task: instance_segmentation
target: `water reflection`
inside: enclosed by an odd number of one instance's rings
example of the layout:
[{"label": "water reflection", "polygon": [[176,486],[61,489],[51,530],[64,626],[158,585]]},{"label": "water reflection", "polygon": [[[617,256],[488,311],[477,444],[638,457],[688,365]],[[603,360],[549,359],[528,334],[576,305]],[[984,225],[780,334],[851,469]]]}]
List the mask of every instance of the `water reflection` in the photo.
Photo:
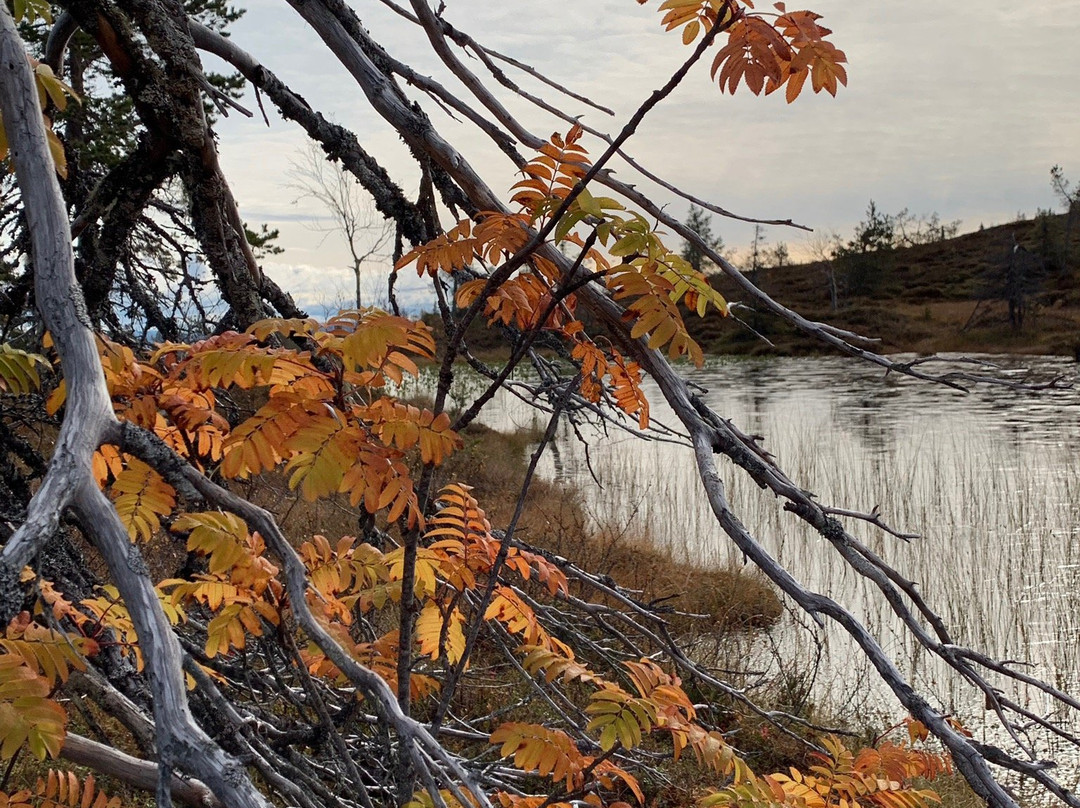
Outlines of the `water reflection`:
[{"label": "water reflection", "polygon": [[[1080,390],[1058,389],[1037,393],[984,387],[967,394],[893,375],[850,359],[791,359],[715,361],[687,375],[714,409],[745,431],[764,436],[764,444],[796,483],[815,493],[822,503],[868,512],[878,506],[887,524],[923,536],[909,545],[857,523],[848,526],[873,549],[919,585],[927,601],[942,615],[959,643],[977,647],[997,657],[1032,665],[1034,672],[1074,693],[1080,691],[1080,433]],[[634,523],[677,555],[704,565],[738,561],[736,550],[717,527],[701,494],[691,453],[685,448],[665,443],[644,444],[624,434],[583,431],[588,448],[566,430],[540,470],[578,486],[596,520]],[[945,710],[959,713],[979,727],[983,702],[936,661],[919,654],[881,599],[817,537],[736,469],[721,467],[733,508],[750,530],[807,586],[833,595],[858,615],[876,634],[904,671]],[[832,631],[814,639],[826,645],[825,668],[814,686],[820,698],[861,711],[892,702],[869,684],[874,679],[844,636]],[[1044,376],[1077,377],[1076,365],[1061,358],[1026,358],[1023,365]],[[491,425],[504,428],[531,418],[524,404],[505,398]],[[1038,711],[1050,706],[1039,697],[1003,682],[1005,693]],[[676,421],[651,390],[653,415],[669,423]],[[1020,377],[1018,361],[999,357],[1003,374]],[[783,642],[810,642],[793,629]],[[600,485],[586,468],[587,455]],[[1044,739],[1039,751],[1053,753]]]}]

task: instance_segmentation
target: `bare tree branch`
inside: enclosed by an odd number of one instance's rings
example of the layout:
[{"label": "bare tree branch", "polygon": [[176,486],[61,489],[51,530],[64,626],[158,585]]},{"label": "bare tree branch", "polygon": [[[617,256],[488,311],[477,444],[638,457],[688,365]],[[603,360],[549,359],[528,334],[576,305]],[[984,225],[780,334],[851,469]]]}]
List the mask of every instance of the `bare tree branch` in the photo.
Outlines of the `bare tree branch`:
[{"label": "bare tree branch", "polygon": [[[159,783],[158,764],[142,760],[69,731],[61,753],[63,758],[77,765],[88,767],[101,774],[115,778],[133,787],[150,792],[156,792]],[[223,805],[205,785],[197,780],[185,780],[173,774],[171,785],[171,794],[185,804],[194,808],[223,808]]]},{"label": "bare tree branch", "polygon": [[69,225],[48,148],[36,90],[23,46],[6,6],[0,10],[0,106],[34,245],[35,287],[39,309],[60,354],[68,389],[68,407],[46,479],[31,503],[32,520],[28,520],[4,546],[1,555],[0,622],[6,625],[20,599],[12,596],[12,580],[49,535],[69,505],[83,521],[109,565],[114,580],[129,606],[152,674],[159,763],[178,767],[199,776],[225,804],[240,806],[268,806],[236,761],[228,757],[195,723],[189,712],[181,669],[179,646],[159,603],[145,565],[112,506],[91,477],[91,453],[117,426],[81,295],[75,280]]}]

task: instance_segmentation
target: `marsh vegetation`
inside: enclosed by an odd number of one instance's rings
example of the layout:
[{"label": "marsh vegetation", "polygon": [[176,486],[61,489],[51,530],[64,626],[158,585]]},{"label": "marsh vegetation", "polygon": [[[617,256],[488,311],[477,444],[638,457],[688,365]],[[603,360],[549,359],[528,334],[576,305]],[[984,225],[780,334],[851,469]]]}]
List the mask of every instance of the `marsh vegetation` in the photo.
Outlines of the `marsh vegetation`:
[{"label": "marsh vegetation", "polygon": [[[763,446],[822,504],[879,512],[884,522],[899,532],[920,534],[908,542],[864,524],[849,523],[871,548],[919,585],[920,592],[941,614],[959,644],[980,647],[999,658],[1013,660],[1067,691],[1080,683],[1080,472],[1075,459],[1080,446],[1080,392],[1065,386],[1036,393],[984,388],[968,394],[882,374],[869,366],[838,358],[743,359],[715,359],[689,377],[709,404],[747,432],[764,437]],[[561,481],[577,491],[594,528],[617,526],[627,536],[645,537],[666,554],[693,567],[729,569],[743,560],[713,521],[684,456],[690,451],[676,442],[656,441],[625,450],[633,437],[584,425],[577,427],[585,443],[567,427],[540,467],[548,479]],[[930,661],[900,629],[887,604],[816,535],[783,509],[782,504],[729,469],[722,470],[727,493],[750,530],[810,589],[842,594],[852,609],[888,643],[906,670],[941,706],[981,732],[987,705],[939,664]],[[821,630],[793,612],[771,633],[757,633],[746,667],[788,677],[791,698],[856,726],[882,725],[901,711],[839,629]],[[1077,366],[1063,357],[983,357],[998,364],[1004,377],[1020,378],[1026,372],[1074,381]],[[507,394],[487,422],[504,431],[525,428],[535,416],[522,402]],[[1047,705],[1033,693],[1008,685],[1007,693],[1037,712]],[[1031,742],[1048,756],[1063,750],[1051,739],[1035,733]],[[792,677],[779,669],[781,658],[801,660],[805,666]],[[653,392],[655,420],[666,421],[661,398]],[[1076,764],[1066,783],[1080,778]]]}]

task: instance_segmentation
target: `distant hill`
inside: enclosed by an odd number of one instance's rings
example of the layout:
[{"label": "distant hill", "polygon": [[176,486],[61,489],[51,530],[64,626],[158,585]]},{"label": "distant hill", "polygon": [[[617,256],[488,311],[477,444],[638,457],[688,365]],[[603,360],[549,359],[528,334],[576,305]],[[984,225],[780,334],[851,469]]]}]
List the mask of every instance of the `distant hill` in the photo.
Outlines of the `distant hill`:
[{"label": "distant hill", "polygon": [[[1080,232],[1074,233],[1068,261],[1064,260],[1065,216],[1045,215],[962,235],[939,242],[830,262],[837,280],[837,308],[832,310],[828,277],[829,265],[823,262],[762,269],[757,281],[774,298],[812,320],[820,320],[881,340],[884,352],[1006,352],[1075,355],[1080,349]],[[744,309],[735,312],[747,325],[769,339],[776,347],[771,347],[747,328],[730,319],[686,317],[692,334],[709,352],[747,354],[801,354],[829,350],[770,315]],[[1015,302],[1025,304],[1022,326],[1010,325],[1007,297],[1011,289]],[[728,279],[716,276],[713,284],[733,302],[744,297]]]},{"label": "distant hill", "polygon": [[[868,337],[880,338],[882,352],[935,352],[1024,353],[1074,355],[1080,350],[1080,232],[1075,233],[1068,263],[1061,260],[1065,226],[1065,216],[1042,216],[973,232],[939,242],[860,257],[859,262],[832,261],[837,281],[837,309],[831,307],[827,263],[820,262],[762,269],[757,280],[767,293],[811,320],[825,321]],[[710,353],[753,355],[793,355],[829,352],[833,350],[765,313],[739,308],[736,313],[746,326],[710,311],[704,320],[691,313],[684,314],[690,334]],[[1009,323],[1009,304],[999,296],[1005,289],[1015,237],[1031,282],[1022,329]],[[480,317],[468,330],[467,340],[472,352],[497,359],[507,354],[508,336],[501,328],[488,328]],[[744,296],[724,276],[714,276],[711,281],[731,301],[744,301]],[[441,332],[441,318],[428,315],[427,321]],[[772,346],[760,339],[750,328],[771,340]]]}]

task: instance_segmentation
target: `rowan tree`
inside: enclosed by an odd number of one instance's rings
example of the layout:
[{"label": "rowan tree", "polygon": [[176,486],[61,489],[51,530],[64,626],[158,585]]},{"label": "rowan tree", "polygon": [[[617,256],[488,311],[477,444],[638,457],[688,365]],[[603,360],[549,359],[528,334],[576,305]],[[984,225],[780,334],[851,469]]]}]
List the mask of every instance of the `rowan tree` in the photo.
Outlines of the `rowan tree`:
[{"label": "rowan tree", "polygon": [[[1078,803],[1014,727],[1022,720],[1072,740],[1067,730],[1012,701],[999,686],[1010,679],[1029,684],[1070,710],[1077,699],[1023,671],[957,644],[915,587],[857,538],[858,528],[889,531],[878,515],[825,506],[791,480],[756,441],[702,402],[669,360],[704,358],[684,326],[688,316],[724,316],[728,304],[665,239],[684,237],[758,305],[845,353],[931,382],[959,386],[982,378],[934,374],[875,353],[861,337],[803,318],[772,300],[690,229],[607,167],[617,153],[641,175],[664,183],[625,151],[639,124],[698,64],[709,59],[721,92],[835,92],[846,82],[845,59],[817,14],[732,0],[664,0],[658,11],[687,58],[611,137],[577,123],[575,115],[518,87],[508,70],[536,71],[482,45],[422,0],[394,9],[471,93],[459,98],[378,43],[340,0],[291,0],[290,5],[348,70],[374,111],[398,130],[423,174],[415,197],[403,190],[350,131],[331,123],[248,52],[175,0],[16,0],[14,16],[48,34],[32,62],[7,7],[0,11],[0,108],[19,190],[10,200],[7,253],[29,258],[6,296],[10,309],[2,352],[4,484],[12,497],[0,560],[0,756],[60,757],[154,792],[158,804],[231,805],[617,806],[646,800],[642,786],[684,754],[714,776],[705,805],[923,806],[935,796],[914,782],[954,767],[994,806],[1014,806],[995,769],[1017,771],[1069,805]],[[596,417],[646,438],[653,433],[644,377],[658,385],[695,457],[704,496],[730,540],[799,607],[846,630],[911,717],[906,735],[852,751],[827,735],[815,741],[813,766],[784,773],[753,772],[726,735],[718,704],[737,705],[799,738],[800,718],[766,710],[683,649],[663,607],[523,541],[516,529],[538,461],[562,420]],[[211,113],[237,104],[202,72],[200,50],[223,58],[366,189],[397,232],[396,269],[430,277],[446,336],[398,313],[359,308],[316,323],[260,270],[217,157]],[[985,696],[1015,741],[1009,750],[982,744],[918,693],[871,632],[830,594],[809,591],[771,557],[730,509],[717,470],[717,457],[738,467],[880,590],[917,642]],[[464,481],[441,482],[438,471],[460,446],[460,436],[525,360],[537,374],[528,394],[549,417],[509,521],[494,526]],[[96,87],[65,84],[76,44],[105,71],[139,125],[85,188],[73,189],[78,137],[68,153],[58,114],[88,102]],[[356,509],[362,536],[286,537],[272,513],[244,498],[245,479],[280,473],[304,498]],[[513,161],[522,178],[507,192],[493,190],[438,130],[406,87],[475,125]],[[60,771],[0,796],[6,805],[115,805],[92,780]],[[138,756],[72,732],[63,698],[82,694],[125,730]],[[228,311],[193,340],[173,320],[183,301],[201,302],[190,269],[197,255]],[[495,370],[472,356],[463,335],[479,317],[506,333],[510,361]],[[555,135],[537,136],[495,99],[496,83],[561,121]],[[392,389],[421,362],[438,364],[438,386],[427,408],[398,401]],[[189,556],[174,576],[152,576],[143,548],[178,538]],[[489,381],[453,418],[444,405],[462,360]],[[24,426],[59,421],[47,460],[25,442]],[[489,675],[506,684],[506,698],[483,701],[475,684]],[[549,81],[566,104],[602,107]],[[39,394],[52,359],[61,383]],[[99,560],[104,579],[95,580],[80,552]],[[172,311],[156,304],[169,282]],[[455,48],[476,57],[477,74]]]}]

